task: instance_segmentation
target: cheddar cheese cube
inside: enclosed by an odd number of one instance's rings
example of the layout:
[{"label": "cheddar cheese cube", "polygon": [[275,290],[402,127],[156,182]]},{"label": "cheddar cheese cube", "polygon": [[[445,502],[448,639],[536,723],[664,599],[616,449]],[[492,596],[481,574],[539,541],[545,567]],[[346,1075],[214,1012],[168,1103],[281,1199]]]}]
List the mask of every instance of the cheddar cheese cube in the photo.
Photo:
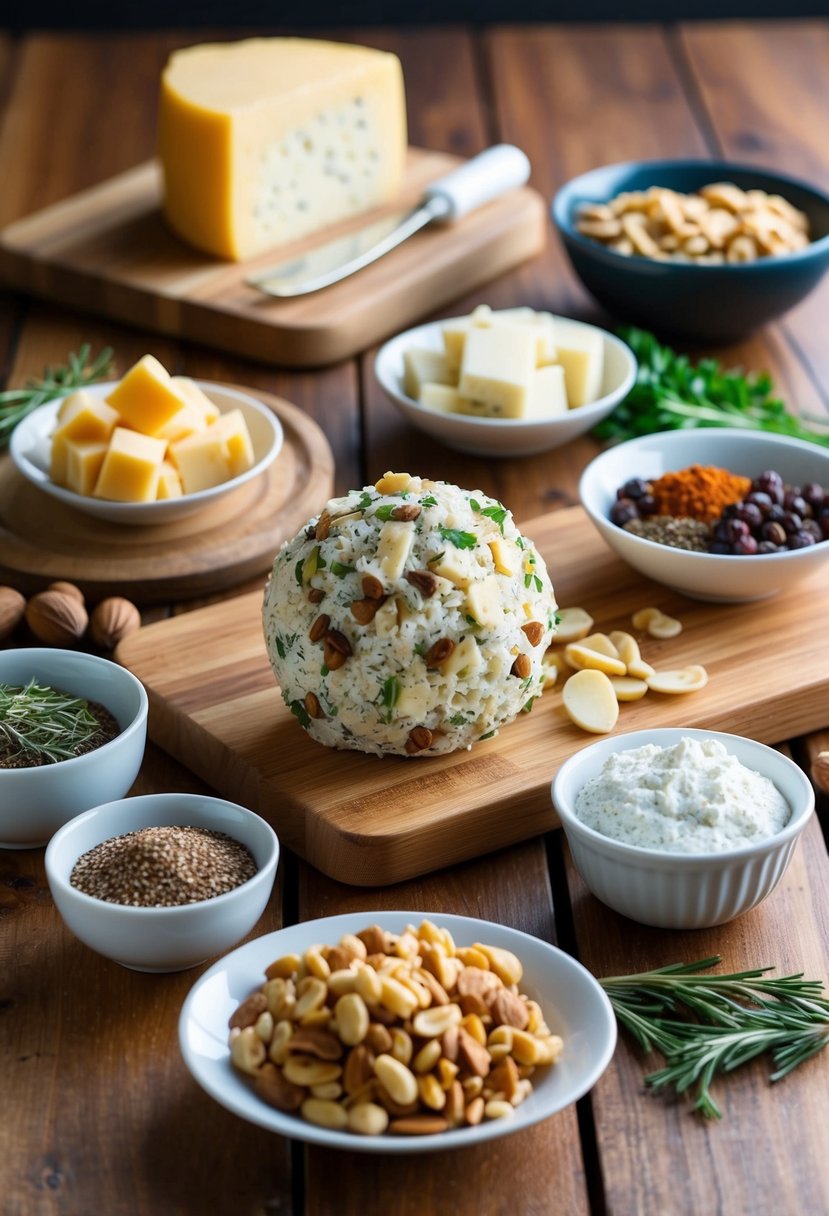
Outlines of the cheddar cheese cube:
[{"label": "cheddar cheese cube", "polygon": [[225,444],[230,477],[239,476],[253,466],[255,458],[252,442],[244,415],[238,407],[223,414],[207,429],[212,438],[220,437]]},{"label": "cheddar cheese cube", "polygon": [[118,414],[122,425],[148,436],[158,437],[163,429],[185,405],[185,398],[173,383],[169,373],[153,355],[146,355],[127,372],[107,398],[107,402]]},{"label": "cheddar cheese cube", "polygon": [[221,433],[214,434],[216,423],[203,431],[171,444],[169,450],[170,457],[179,474],[184,493],[189,494],[211,488],[228,480],[231,476],[228,449]]},{"label": "cheddar cheese cube", "polygon": [[108,447],[107,442],[88,442],[69,439],[65,441],[65,455],[66,463],[62,485],[78,494],[90,496],[95,488]]},{"label": "cheddar cheese cube", "polygon": [[143,502],[156,500],[160,470],[166,451],[166,445],[163,441],[123,427],[116,427],[111,437],[93,493],[95,497],[126,502]]},{"label": "cheddar cheese cube", "polygon": [[160,468],[157,492],[157,500],[163,500],[182,497],[183,489],[178,472],[170,461],[164,460]]},{"label": "cheddar cheese cube", "polygon": [[78,390],[67,397],[62,403],[57,415],[57,424],[54,434],[64,438],[85,442],[103,442],[108,440],[118,421],[118,412],[104,401],[95,397],[86,390]]},{"label": "cheddar cheese cube", "polygon": [[171,383],[189,405],[197,409],[207,423],[214,421],[220,416],[220,409],[191,378],[186,376],[171,376]]}]

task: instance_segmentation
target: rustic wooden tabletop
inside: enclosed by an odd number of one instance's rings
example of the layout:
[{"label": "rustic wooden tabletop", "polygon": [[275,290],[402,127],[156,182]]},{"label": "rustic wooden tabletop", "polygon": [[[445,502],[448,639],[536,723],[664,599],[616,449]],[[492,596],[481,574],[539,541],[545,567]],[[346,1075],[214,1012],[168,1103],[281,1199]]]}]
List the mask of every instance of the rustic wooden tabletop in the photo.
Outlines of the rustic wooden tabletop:
[{"label": "rustic wooden tabletop", "polygon": [[[154,976],[129,972],[87,950],[63,927],[45,884],[42,850],[0,853],[0,1039],[3,1067],[0,1203],[4,1216],[169,1216],[328,1213],[581,1214],[819,1213],[829,1211],[829,1168],[824,1145],[829,1103],[825,1057],[814,1059],[773,1087],[763,1064],[750,1065],[716,1088],[725,1117],[710,1124],[691,1114],[687,1104],[645,1092],[641,1078],[649,1065],[623,1035],[608,1071],[589,1096],[534,1128],[478,1148],[412,1157],[374,1157],[302,1147],[239,1120],[208,1099],[186,1072],[177,1045],[178,1010],[200,971]],[[718,156],[779,168],[829,188],[829,22],[678,26],[559,26],[333,31],[334,35],[393,50],[403,59],[412,143],[466,157],[502,139],[522,146],[532,160],[534,185],[547,199],[568,178],[594,165],[641,157]],[[724,928],[691,933],[648,930],[616,916],[589,896],[573,869],[560,831],[387,889],[338,885],[292,855],[283,856],[275,893],[254,934],[332,913],[407,908],[472,915],[513,926],[560,945],[600,977],[721,953],[729,970],[763,965],[829,979],[829,863],[819,818],[814,819],[781,886],[764,906]],[[408,428],[372,378],[372,351],[323,370],[291,373],[111,323],[66,308],[8,293],[0,297],[2,376],[14,386],[85,342],[113,346],[121,372],[148,349],[177,371],[265,390],[293,402],[322,426],[335,456],[337,489],[365,484],[392,467],[481,488],[508,504],[519,521],[577,502],[577,475],[597,448],[589,438],[543,456],[496,462],[457,455]],[[151,158],[154,152],[157,78],[171,48],[199,40],[191,35],[102,33],[0,37],[0,227]],[[785,400],[807,411],[829,409],[829,359],[825,338],[829,282],[802,305],[742,346],[718,352],[727,363],[771,372]],[[494,306],[524,304],[607,323],[578,286],[551,231],[545,253],[442,313],[451,316],[485,300]],[[205,788],[152,743],[134,792]],[[829,740],[828,732],[783,742],[803,768]],[[147,609],[148,622],[198,606],[190,600]],[[822,605],[815,603],[815,644],[825,646]],[[229,593],[262,587],[259,578]]]}]

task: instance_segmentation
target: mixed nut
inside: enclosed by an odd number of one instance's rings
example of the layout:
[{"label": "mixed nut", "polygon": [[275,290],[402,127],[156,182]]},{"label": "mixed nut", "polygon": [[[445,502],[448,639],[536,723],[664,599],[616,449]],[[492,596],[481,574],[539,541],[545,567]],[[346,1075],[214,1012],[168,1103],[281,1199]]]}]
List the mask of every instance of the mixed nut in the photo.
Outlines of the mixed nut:
[{"label": "mixed nut", "polygon": [[257,1094],[270,1105],[322,1127],[362,1135],[429,1135],[491,1119],[507,1118],[531,1092],[534,1069],[555,1063],[563,1048],[562,1039],[548,1028],[541,1007],[519,990],[523,966],[511,951],[481,943],[458,947],[448,930],[426,920],[395,935],[376,925],[342,937],[337,945],[320,945],[276,959],[266,970],[264,984],[239,1005],[228,1022],[232,1065],[251,1078]]},{"label": "mixed nut", "polygon": [[58,580],[28,599],[13,587],[0,586],[0,641],[9,638],[24,619],[29,630],[36,640],[48,646],[61,648],[75,646],[86,637],[101,650],[112,650],[127,636],[141,626],[141,617],[138,608],[129,600],[120,596],[105,597],[89,612],[83,592],[74,583]]}]

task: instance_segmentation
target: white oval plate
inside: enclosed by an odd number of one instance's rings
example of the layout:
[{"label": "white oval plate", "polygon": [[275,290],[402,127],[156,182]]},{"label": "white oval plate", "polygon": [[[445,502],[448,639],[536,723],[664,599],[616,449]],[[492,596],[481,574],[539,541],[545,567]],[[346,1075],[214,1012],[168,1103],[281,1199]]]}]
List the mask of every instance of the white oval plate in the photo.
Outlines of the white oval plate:
[{"label": "white oval plate", "polygon": [[540,1004],[550,1028],[564,1039],[563,1053],[555,1066],[539,1069],[533,1077],[534,1093],[515,1109],[514,1116],[423,1137],[380,1136],[369,1137],[317,1127],[294,1115],[282,1113],[259,1099],[244,1076],[231,1066],[228,1045],[228,1020],[238,1004],[263,983],[265,968],[282,954],[303,951],[317,943],[336,944],[344,933],[355,933],[376,922],[392,932],[401,932],[409,924],[419,925],[426,913],[397,911],[346,914],[298,924],[247,943],[220,960],[199,979],[184,1002],[179,1022],[179,1041],[185,1063],[196,1081],[222,1106],[254,1124],[286,1136],[331,1147],[378,1153],[416,1153],[468,1146],[524,1129],[570,1105],[591,1089],[611,1061],[616,1041],[616,1021],[608,999],[596,979],[570,955],[532,936],[491,922],[452,915],[432,915],[428,918],[450,931],[457,945],[470,945],[476,941],[509,949],[519,957],[525,970],[520,989]]},{"label": "white oval plate", "polygon": [[440,440],[451,448],[471,454],[504,457],[529,455],[556,448],[584,434],[608,415],[629,392],[636,378],[637,364],[631,349],[613,334],[584,322],[567,322],[601,333],[604,345],[604,372],[600,398],[590,404],[569,410],[566,414],[548,418],[528,419],[481,418],[465,415],[444,413],[421,404],[405,394],[403,354],[411,346],[443,350],[442,328],[449,321],[446,319],[422,325],[399,334],[384,344],[377,353],[374,369],[379,384],[412,425]]},{"label": "white oval plate", "polygon": [[[16,468],[27,480],[52,497],[90,516],[111,522],[130,525],[154,525],[184,518],[219,499],[260,474],[275,460],[283,444],[283,428],[275,414],[252,396],[225,385],[197,380],[197,384],[223,413],[238,407],[244,415],[251,437],[256,463],[244,473],[215,487],[176,498],[140,503],[120,502],[84,496],[53,483],[48,473],[51,447],[50,439],[63,398],[57,399],[36,409],[17,425],[11,435],[9,451]],[[110,381],[89,386],[86,391],[97,398],[105,398],[113,389],[116,382]]]}]

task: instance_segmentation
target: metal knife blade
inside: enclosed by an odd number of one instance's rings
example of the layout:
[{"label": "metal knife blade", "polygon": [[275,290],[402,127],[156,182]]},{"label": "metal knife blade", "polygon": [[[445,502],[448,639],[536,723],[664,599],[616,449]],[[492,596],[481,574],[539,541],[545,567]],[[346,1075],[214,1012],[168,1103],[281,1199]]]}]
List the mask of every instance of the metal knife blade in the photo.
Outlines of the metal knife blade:
[{"label": "metal knife blade", "polygon": [[428,187],[422,199],[414,209],[375,221],[352,233],[324,244],[295,259],[260,272],[247,278],[246,283],[271,296],[285,298],[309,294],[338,282],[372,263],[432,222],[445,222],[458,220],[477,207],[526,182],[530,172],[529,160],[521,150],[511,145],[498,145],[487,150]]}]

